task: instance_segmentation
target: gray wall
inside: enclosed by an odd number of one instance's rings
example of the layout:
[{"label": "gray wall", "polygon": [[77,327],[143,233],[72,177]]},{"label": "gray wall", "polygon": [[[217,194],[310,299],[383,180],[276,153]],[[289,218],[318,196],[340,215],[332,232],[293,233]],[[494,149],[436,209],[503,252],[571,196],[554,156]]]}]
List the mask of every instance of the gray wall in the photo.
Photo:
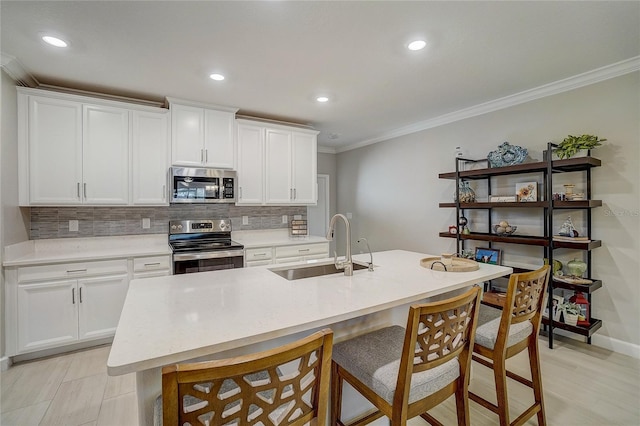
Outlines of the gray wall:
[{"label": "gray wall", "polygon": [[[541,160],[547,141],[559,142],[568,135],[593,134],[609,139],[604,146],[596,149],[592,155],[602,160],[602,166],[593,170],[593,198],[603,200],[604,206],[593,210],[593,238],[602,240],[604,246],[593,251],[593,276],[603,279],[604,287],[593,294],[592,316],[603,320],[603,328],[594,335],[593,343],[640,356],[640,332],[637,326],[639,318],[640,289],[638,285],[640,250],[640,175],[639,171],[640,119],[640,73],[636,72],[589,86],[350,151],[337,154],[337,175],[339,180],[337,204],[339,212],[353,212],[352,227],[355,235],[367,236],[374,250],[404,249],[433,254],[455,251],[454,239],[438,238],[438,234],[456,222],[453,209],[439,209],[437,203],[452,201],[454,181],[438,179],[438,173],[455,170],[455,146],[462,146],[468,158],[483,158],[504,141],[528,148],[531,158]],[[503,244],[505,262],[541,264],[542,250]],[[533,213],[518,211],[508,218],[511,223],[522,224],[524,232],[541,223],[541,212]],[[482,217],[470,221],[472,229],[482,230]],[[575,176],[575,183],[581,182],[581,177]],[[580,253],[564,253],[569,257]]]}]

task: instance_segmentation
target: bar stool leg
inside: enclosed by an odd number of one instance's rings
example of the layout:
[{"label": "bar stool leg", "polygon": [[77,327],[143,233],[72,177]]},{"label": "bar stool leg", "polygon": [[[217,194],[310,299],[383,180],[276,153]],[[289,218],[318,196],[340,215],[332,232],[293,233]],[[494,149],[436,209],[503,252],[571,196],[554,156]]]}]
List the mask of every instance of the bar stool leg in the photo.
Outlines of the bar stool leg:
[{"label": "bar stool leg", "polygon": [[509,426],[509,413],[507,387],[507,379],[505,359],[501,357],[498,359],[494,360],[493,366],[496,391],[496,396],[500,426]]},{"label": "bar stool leg", "polygon": [[529,344],[528,349],[528,353],[531,372],[533,392],[534,392],[535,403],[539,405],[539,411],[537,412],[538,426],[546,426],[545,408],[544,407],[542,384],[539,351],[537,339],[535,339],[533,343]]}]

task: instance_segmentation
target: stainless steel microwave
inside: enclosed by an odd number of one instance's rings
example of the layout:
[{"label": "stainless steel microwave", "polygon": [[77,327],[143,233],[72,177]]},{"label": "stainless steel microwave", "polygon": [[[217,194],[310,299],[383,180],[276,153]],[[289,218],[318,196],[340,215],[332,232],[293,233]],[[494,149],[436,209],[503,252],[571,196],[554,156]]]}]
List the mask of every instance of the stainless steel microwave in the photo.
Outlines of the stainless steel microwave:
[{"label": "stainless steel microwave", "polygon": [[169,171],[169,187],[171,188],[170,203],[236,203],[236,195],[237,175],[235,171],[218,169],[201,168],[171,167]]}]

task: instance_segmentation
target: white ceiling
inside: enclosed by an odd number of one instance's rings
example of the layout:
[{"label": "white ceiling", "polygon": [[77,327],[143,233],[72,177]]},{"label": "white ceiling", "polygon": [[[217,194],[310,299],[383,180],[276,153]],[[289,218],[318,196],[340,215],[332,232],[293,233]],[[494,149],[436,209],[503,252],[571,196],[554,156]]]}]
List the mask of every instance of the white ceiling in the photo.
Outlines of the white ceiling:
[{"label": "white ceiling", "polygon": [[[15,59],[39,83],[158,101],[173,97],[239,108],[242,114],[308,124],[321,131],[318,143],[337,152],[386,137],[411,126],[632,58],[640,56],[640,2],[582,1],[519,2],[397,1],[268,1],[256,2],[234,1],[111,1],[1,1],[1,54]],[[72,44],[64,51],[45,45],[38,36],[45,31],[60,35]],[[417,52],[407,51],[405,44],[416,37],[428,40],[427,48]],[[226,75],[226,81],[216,83],[207,76],[215,71]],[[323,105],[314,101],[318,94],[326,94],[332,99]]]}]

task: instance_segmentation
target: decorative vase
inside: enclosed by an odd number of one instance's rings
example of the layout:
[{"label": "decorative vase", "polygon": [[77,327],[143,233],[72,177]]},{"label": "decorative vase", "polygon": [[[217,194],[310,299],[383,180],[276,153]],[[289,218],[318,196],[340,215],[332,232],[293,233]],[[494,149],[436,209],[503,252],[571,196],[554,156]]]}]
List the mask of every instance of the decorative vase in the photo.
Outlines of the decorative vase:
[{"label": "decorative vase", "polygon": [[564,315],[564,320],[565,324],[573,326],[576,326],[577,324],[579,315],[577,314],[572,314],[565,312]]},{"label": "decorative vase", "polygon": [[574,260],[569,261],[566,266],[570,275],[574,276],[581,277],[587,269],[587,265],[584,261],[576,259],[572,259]]},{"label": "decorative vase", "polygon": [[465,181],[459,181],[459,188],[457,193],[454,193],[454,201],[458,200],[457,196],[459,192],[459,197],[460,203],[473,203],[476,199],[476,195],[473,189],[469,187],[469,182]]}]

